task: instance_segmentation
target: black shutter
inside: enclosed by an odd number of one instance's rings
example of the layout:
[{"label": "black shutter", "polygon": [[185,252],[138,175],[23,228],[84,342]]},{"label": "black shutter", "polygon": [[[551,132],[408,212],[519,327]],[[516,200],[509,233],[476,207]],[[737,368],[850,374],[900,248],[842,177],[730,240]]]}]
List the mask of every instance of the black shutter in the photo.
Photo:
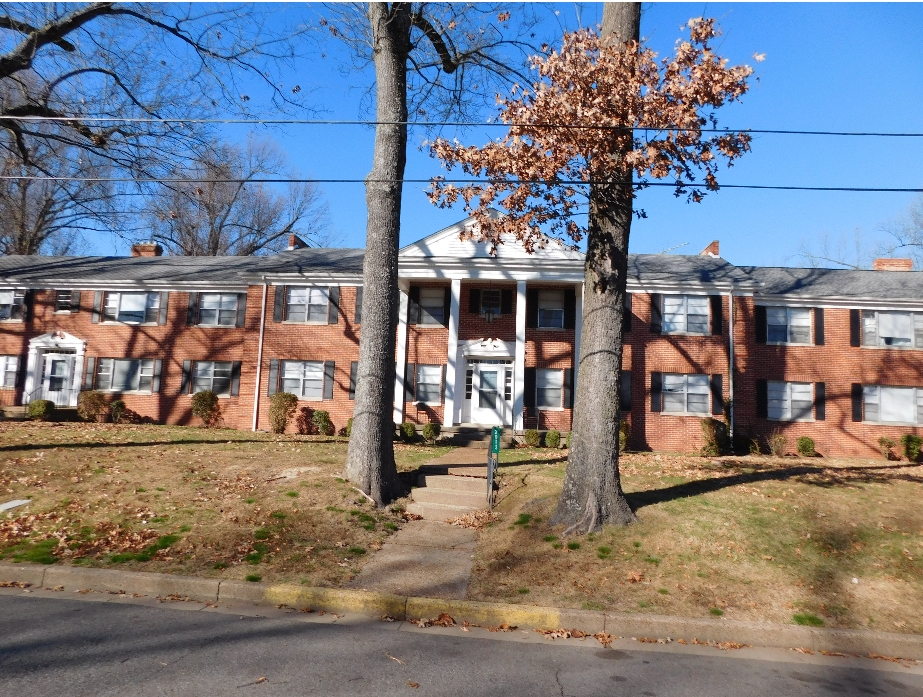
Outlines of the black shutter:
[{"label": "black shutter", "polygon": [[814,388],[815,398],[814,402],[815,420],[820,421],[825,421],[825,382],[816,382]]},{"label": "black shutter", "polygon": [[[19,355],[18,360],[15,388],[18,390],[24,390],[26,375],[27,361],[28,355]],[[92,358],[87,360],[93,360]]]},{"label": "black shutter", "polygon": [[94,301],[91,313],[91,323],[99,323],[102,311],[103,299],[103,291],[96,291],[94,294]]},{"label": "black shutter", "polygon": [[159,325],[165,325],[167,321],[168,300],[169,296],[169,292],[160,292],[160,302],[158,322]]},{"label": "black shutter", "polygon": [[854,347],[859,347],[861,344],[861,334],[860,311],[857,309],[850,309],[850,345]]},{"label": "black shutter", "polygon": [[650,392],[651,398],[651,412],[662,412],[663,408],[662,385],[662,374],[659,372],[652,372],[650,384],[651,384]]},{"label": "black shutter", "polygon": [[852,383],[851,388],[852,416],[852,422],[861,422],[863,419],[863,386],[859,383]]},{"label": "black shutter", "polygon": [[408,293],[409,297],[407,323],[411,325],[419,324],[421,311],[419,302],[420,302],[420,286],[410,286]]},{"label": "black shutter", "polygon": [[80,308],[81,291],[77,290],[72,291],[70,308],[71,313],[75,313],[79,312]]},{"label": "black shutter", "polygon": [[356,294],[354,318],[354,324],[361,324],[362,320],[363,289],[363,285],[356,288]]},{"label": "black shutter", "polygon": [[650,295],[651,309],[651,320],[650,329],[653,334],[662,334],[662,294],[654,293]]},{"label": "black shutter", "polygon": [[631,412],[631,378],[632,374],[630,370],[622,370],[620,373],[620,385],[619,389],[620,409],[621,412]]},{"label": "black shutter", "polygon": [[814,308],[813,312],[814,320],[814,344],[819,346],[824,345],[825,341],[824,312],[823,308]]},{"label": "black shutter", "polygon": [[198,312],[199,294],[198,292],[190,292],[188,300],[186,322],[188,326],[194,326],[198,323],[197,310]]},{"label": "black shutter", "polygon": [[513,313],[513,289],[501,289],[501,309],[500,311],[502,315],[509,315]]},{"label": "black shutter", "polygon": [[405,385],[405,391],[404,402],[410,402],[415,401],[416,364],[412,363],[408,363],[405,367],[404,379]]},{"label": "black shutter", "polygon": [[452,296],[451,287],[446,287],[444,290],[443,319],[443,325],[447,327],[449,326],[451,307],[451,300]]},{"label": "black shutter", "polygon": [[340,286],[330,286],[328,289],[328,324],[337,324],[338,322],[340,295]]},{"label": "black shutter", "polygon": [[480,299],[481,291],[477,288],[471,288],[469,294],[469,312],[473,314],[480,314]]},{"label": "black shutter", "polygon": [[631,331],[632,327],[632,294],[627,292],[625,294],[625,300],[623,308],[623,317],[622,328],[623,334]]},{"label": "black shutter", "polygon": [[180,389],[180,394],[187,394],[190,392],[192,385],[192,361],[187,360],[183,361],[182,374],[182,379]]},{"label": "black shutter", "polygon": [[333,392],[335,372],[335,361],[324,361],[324,373],[323,396],[324,401],[333,399]]},{"label": "black shutter", "polygon": [[756,380],[755,386],[756,402],[756,416],[759,418],[768,418],[768,386],[766,380]]},{"label": "black shutter", "polygon": [[151,390],[152,393],[159,393],[161,389],[161,378],[163,362],[162,359],[155,359],[153,365],[153,372]]},{"label": "black shutter", "polygon": [[523,382],[524,386],[523,399],[523,406],[527,408],[534,408],[536,403],[536,368],[524,367]]},{"label": "black shutter", "polygon": [[283,321],[284,315],[284,304],[286,291],[286,287],[281,285],[275,286],[274,297],[273,321],[277,323]]},{"label": "black shutter", "polygon": [[765,306],[755,306],[754,310],[755,330],[755,339],[756,343],[763,344],[767,343],[767,312]]},{"label": "black shutter", "polygon": [[[711,411],[712,415],[722,415],[724,412],[723,385],[723,374],[712,374],[710,383],[712,400],[712,406]],[[716,298],[721,296],[712,296]]]},{"label": "black shutter", "polygon": [[[537,328],[538,324],[538,289],[527,289],[526,296],[526,324],[527,328]],[[565,325],[567,323],[565,310]]]},{"label": "black shutter", "polygon": [[31,289],[28,289],[24,291],[22,320],[29,321],[33,318],[33,312],[35,296],[35,291]]},{"label": "black shutter", "polygon": [[352,361],[350,367],[349,399],[350,400],[354,400],[355,396],[357,381],[358,365],[358,361]]},{"label": "black shutter", "polygon": [[721,295],[709,295],[711,310],[711,334],[716,336],[723,335],[723,299]]},{"label": "black shutter", "polygon": [[[576,326],[576,290],[572,287],[564,290],[564,328],[573,330]],[[537,296],[536,299],[536,322],[537,324],[538,307]]]},{"label": "black shutter", "polygon": [[574,378],[574,371],[571,369],[565,369],[563,376],[563,408],[573,408]]},{"label": "black shutter", "polygon": [[247,293],[238,293],[237,314],[236,327],[245,327],[246,317]]},{"label": "black shutter", "polygon": [[443,404],[445,403],[446,377],[447,369],[447,365],[443,364],[442,368],[441,385],[441,392],[440,403]]},{"label": "black shutter", "polygon": [[278,391],[279,383],[279,377],[280,361],[277,359],[271,359],[269,367],[269,375],[267,391],[267,395],[270,396],[274,395]]},{"label": "black shutter", "polygon": [[91,390],[94,388],[95,380],[96,358],[89,355],[86,359],[86,366],[83,378],[83,390]]},{"label": "black shutter", "polygon": [[241,361],[234,361],[232,364],[231,375],[230,396],[238,396],[239,392],[241,372]]}]

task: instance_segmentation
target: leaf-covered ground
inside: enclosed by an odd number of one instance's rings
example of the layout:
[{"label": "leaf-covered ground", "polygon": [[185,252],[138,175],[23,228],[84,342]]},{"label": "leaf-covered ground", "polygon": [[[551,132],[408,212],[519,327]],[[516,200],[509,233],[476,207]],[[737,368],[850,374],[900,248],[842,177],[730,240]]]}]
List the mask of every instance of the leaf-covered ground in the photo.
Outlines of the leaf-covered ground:
[{"label": "leaf-covered ground", "polygon": [[[283,580],[334,587],[350,579],[385,539],[403,523],[400,511],[378,511],[339,477],[345,457],[346,441],[336,439],[176,427],[97,424],[50,424],[9,422],[0,424],[0,501],[30,498],[32,503],[0,515],[0,557],[9,560],[70,563],[239,579]],[[396,444],[401,469],[408,469],[446,450]]]},{"label": "leaf-covered ground", "polygon": [[519,450],[502,452],[498,511],[504,517],[481,530],[470,598],[614,611],[728,618],[923,633],[923,466],[880,460],[843,460],[758,457],[720,458],[644,453],[621,457],[622,482],[640,523],[624,528],[607,528],[594,535],[564,540],[546,522],[553,511],[563,479],[565,451]]}]

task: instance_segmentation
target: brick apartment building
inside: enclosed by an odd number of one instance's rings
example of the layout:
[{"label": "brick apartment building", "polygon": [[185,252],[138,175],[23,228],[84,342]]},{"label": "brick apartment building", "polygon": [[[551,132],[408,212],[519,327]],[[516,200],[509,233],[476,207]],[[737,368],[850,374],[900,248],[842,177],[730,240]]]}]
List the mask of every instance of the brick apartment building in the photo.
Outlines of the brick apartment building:
[{"label": "brick apartment building", "polygon": [[[226,426],[267,430],[269,397],[279,390],[296,393],[303,408],[327,410],[338,429],[351,417],[361,323],[363,250],[302,248],[295,238],[291,249],[271,257],[161,257],[155,244],[135,245],[132,257],[0,257],[0,408],[47,398],[62,406],[74,406],[80,390],[96,389],[123,399],[129,408],[160,423],[191,424],[190,395],[208,388],[220,394]],[[801,434],[811,436],[824,455],[867,455],[877,452],[877,438],[923,433],[923,276],[903,260],[879,260],[874,271],[741,267],[721,259],[715,242],[700,255],[632,255],[629,264],[630,311],[627,316],[621,401],[633,448],[691,452],[702,445],[701,418],[722,414],[729,403],[734,432],[764,438],[777,429],[787,435],[790,449]],[[458,239],[465,221],[406,246],[400,253],[401,300],[396,355],[394,421],[569,430],[582,315],[583,255],[552,243],[530,255],[512,241],[490,256],[484,246]]]}]

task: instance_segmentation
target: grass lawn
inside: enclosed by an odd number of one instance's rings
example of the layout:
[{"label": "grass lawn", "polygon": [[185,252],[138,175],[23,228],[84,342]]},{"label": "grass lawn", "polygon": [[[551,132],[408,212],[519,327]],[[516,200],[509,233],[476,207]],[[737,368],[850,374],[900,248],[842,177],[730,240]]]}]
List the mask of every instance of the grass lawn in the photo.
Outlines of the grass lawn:
[{"label": "grass lawn", "polygon": [[[377,547],[404,522],[399,512],[378,511],[348,484],[338,478],[346,455],[346,440],[303,436],[284,436],[219,429],[99,424],[50,424],[9,422],[0,424],[0,501],[29,498],[34,502],[0,516],[0,558],[50,563],[61,559],[78,564],[251,580],[303,582],[310,585],[337,586],[355,575]],[[408,470],[447,449],[395,444],[400,469]]]},{"label": "grass lawn", "polygon": [[522,449],[502,452],[497,510],[503,517],[481,532],[469,596],[473,599],[688,616],[721,616],[738,619],[923,633],[923,467],[882,460],[838,460],[760,457],[705,458],[687,455],[627,454],[621,458],[622,484],[641,522],[625,528],[607,528],[598,534],[561,541],[546,521],[553,512],[564,475],[564,451]]}]

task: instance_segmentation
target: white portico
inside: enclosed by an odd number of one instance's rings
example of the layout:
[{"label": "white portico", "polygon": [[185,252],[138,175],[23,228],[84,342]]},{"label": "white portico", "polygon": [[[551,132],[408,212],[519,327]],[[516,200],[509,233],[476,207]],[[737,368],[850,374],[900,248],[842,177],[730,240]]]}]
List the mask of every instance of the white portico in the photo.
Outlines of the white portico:
[{"label": "white portico", "polygon": [[[397,424],[407,419],[408,405],[441,408],[442,425],[505,426],[523,430],[524,404],[530,402],[526,396],[527,332],[530,346],[540,353],[543,339],[567,345],[568,370],[575,366],[579,345],[584,255],[551,239],[530,255],[516,239],[505,239],[492,256],[486,244],[458,238],[471,222],[470,218],[404,247],[399,253],[399,283],[401,295],[396,353],[397,371],[395,390],[396,397],[393,416]],[[430,386],[436,380],[435,365],[424,365],[419,357],[425,353],[427,362],[436,363],[432,352],[437,345],[445,350],[438,362],[442,371],[441,394],[437,402]],[[418,325],[424,332],[408,332],[408,326]],[[557,385],[558,395],[567,393],[568,387]],[[534,396],[535,384],[527,386]]]},{"label": "white portico", "polygon": [[54,331],[36,337],[30,340],[27,358],[23,399],[23,405],[41,399],[53,401],[56,406],[76,406],[82,379],[86,341],[62,331]]}]

